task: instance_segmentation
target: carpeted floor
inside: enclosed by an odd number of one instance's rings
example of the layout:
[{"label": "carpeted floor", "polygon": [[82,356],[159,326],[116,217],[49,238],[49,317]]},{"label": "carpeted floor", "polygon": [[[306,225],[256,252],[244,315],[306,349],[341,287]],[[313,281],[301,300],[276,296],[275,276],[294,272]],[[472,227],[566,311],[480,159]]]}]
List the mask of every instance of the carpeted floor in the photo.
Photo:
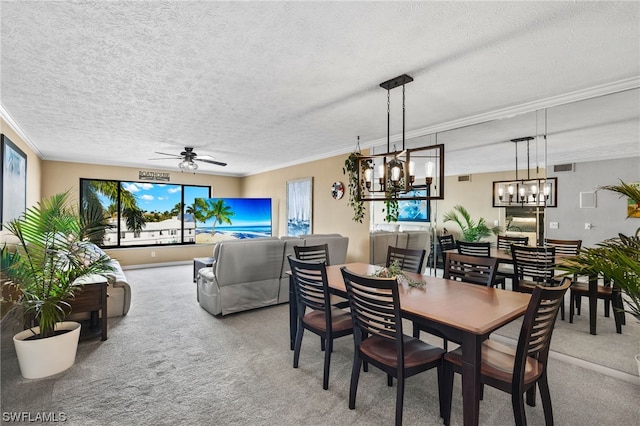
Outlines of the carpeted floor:
[{"label": "carpeted floor", "polygon": [[[21,378],[13,349],[4,345],[2,349],[2,410],[4,424],[7,413],[28,412],[32,414],[46,412],[64,413],[68,425],[300,425],[386,425],[393,423],[396,389],[387,387],[385,375],[373,368],[361,375],[355,410],[349,410],[347,404],[353,345],[351,335],[337,340],[332,359],[329,391],[322,390],[322,355],[317,336],[305,334],[299,368],[293,369],[288,337],[288,304],[217,318],[200,308],[196,301],[191,265],[125,271],[132,286],[132,305],[128,316],[109,320],[109,339],[103,343],[98,339],[80,342],[76,363],[70,370],[48,379],[28,380]],[[555,423],[561,425],[637,424],[640,414],[640,380],[634,383],[554,358],[549,367]],[[587,327],[576,323],[563,335],[566,324],[558,324],[553,344],[573,346],[578,353],[597,352],[606,357],[603,364],[624,370],[628,367],[618,350],[624,340],[633,338],[638,349],[640,342],[629,325],[623,329],[623,337],[610,340],[603,329],[613,319],[599,318],[604,333],[590,337]],[[430,371],[408,379],[405,395],[404,425],[439,425],[436,371]],[[509,396],[487,387],[479,412],[482,425],[511,425],[513,421]],[[451,424],[462,424],[462,399],[460,393],[460,378],[456,377]],[[540,403],[535,407],[526,407],[530,425],[544,424],[542,408]],[[585,332],[587,338],[570,337]]]}]

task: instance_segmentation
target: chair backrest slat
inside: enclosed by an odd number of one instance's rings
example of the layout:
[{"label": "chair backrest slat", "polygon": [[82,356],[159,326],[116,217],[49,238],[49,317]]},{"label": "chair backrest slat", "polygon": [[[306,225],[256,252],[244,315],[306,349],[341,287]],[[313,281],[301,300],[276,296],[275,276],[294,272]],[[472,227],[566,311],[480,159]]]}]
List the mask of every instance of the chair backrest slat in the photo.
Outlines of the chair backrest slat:
[{"label": "chair backrest slat", "polygon": [[328,267],[330,265],[329,260],[329,255],[328,244],[325,244],[309,246],[294,246],[295,255],[297,259],[305,261],[320,262],[325,262]]},{"label": "chair backrest slat", "polygon": [[402,323],[400,313],[398,290],[398,284],[396,278],[388,278],[368,277],[352,273],[343,267],[342,272],[349,300],[357,342],[361,341],[363,332],[396,341],[398,349],[401,353],[402,333]]},{"label": "chair backrest slat", "polygon": [[526,246],[528,245],[529,237],[525,236],[519,237],[521,236],[509,236],[497,235],[497,248],[504,250],[509,249],[512,244],[522,245]]},{"label": "chair backrest slat", "polygon": [[517,347],[514,373],[514,377],[520,377],[520,381],[524,379],[524,370],[527,356],[534,358],[546,366],[552,334],[559,308],[564,299],[564,295],[571,284],[571,280],[566,276],[559,287],[547,287],[535,286],[522,325]]},{"label": "chair backrest slat", "polygon": [[412,272],[420,274],[423,272],[423,264],[426,253],[426,250],[422,249],[408,249],[390,246],[389,245],[387,255],[386,266],[389,267],[392,263],[396,262],[402,271]]},{"label": "chair backrest slat", "polygon": [[476,242],[456,241],[458,252],[459,253],[464,255],[490,257],[490,251],[490,242]]},{"label": "chair backrest slat", "polygon": [[453,236],[454,235],[448,234],[447,235],[443,235],[437,237],[439,245],[441,251],[452,250],[456,248],[455,240]]},{"label": "chair backrest slat", "polygon": [[518,280],[525,279],[545,285],[550,285],[553,283],[555,260],[555,247],[535,247],[516,245],[512,245],[511,249],[515,275]]},{"label": "chair backrest slat", "polygon": [[569,240],[549,239],[545,239],[545,245],[550,246],[555,248],[555,253],[557,254],[570,255],[574,256],[579,254],[580,248],[581,248],[582,240]]},{"label": "chair backrest slat", "polygon": [[311,262],[298,260],[288,256],[289,261],[294,284],[294,289],[299,316],[303,316],[307,307],[313,310],[321,310],[329,313],[331,307],[327,281],[326,266],[324,262]]},{"label": "chair backrest slat", "polygon": [[474,284],[488,286],[492,286],[494,283],[497,265],[497,259],[492,257],[470,256],[457,253],[447,252],[445,258],[444,273],[443,278],[448,279],[457,280]]}]

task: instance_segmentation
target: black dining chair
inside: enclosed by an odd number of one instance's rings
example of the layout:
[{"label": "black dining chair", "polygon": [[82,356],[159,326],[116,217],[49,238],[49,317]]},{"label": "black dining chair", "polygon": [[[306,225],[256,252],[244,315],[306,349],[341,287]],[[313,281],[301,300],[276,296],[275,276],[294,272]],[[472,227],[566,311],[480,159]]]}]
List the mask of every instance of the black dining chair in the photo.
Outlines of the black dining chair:
[{"label": "black dining chair", "polygon": [[[456,242],[459,255],[460,254],[470,256],[491,257],[491,248],[489,242],[474,242],[458,241]],[[496,273],[495,276],[491,283],[491,286],[498,286],[505,290],[506,287],[506,281],[504,276],[498,276]]]},{"label": "black dining chair", "polygon": [[[512,244],[528,246],[529,242],[529,236],[513,236],[497,235],[497,249],[502,250],[510,250]],[[504,277],[506,281],[506,279],[513,279],[513,266],[511,263],[507,264],[499,262],[498,264],[498,268],[496,273],[498,277]]]},{"label": "black dining chair", "polygon": [[[449,250],[456,250],[456,244],[454,236],[450,234],[444,234],[446,235],[437,236],[438,243],[438,247],[436,253],[436,267],[442,269],[444,266],[444,262],[445,258],[444,253]],[[437,259],[441,259],[440,261]]]},{"label": "black dining chair", "polygon": [[331,306],[327,280],[326,264],[322,262],[301,261],[288,256],[293,281],[298,313],[297,318],[297,331],[294,348],[294,356],[293,367],[298,369],[302,340],[305,328],[320,337],[325,354],[324,359],[323,388],[328,390],[330,362],[334,339],[351,334],[353,330],[350,312]]},{"label": "black dining chair", "polygon": [[[403,334],[397,278],[379,278],[355,274],[342,267],[341,269],[346,288],[352,315],[355,347],[349,395],[349,408],[354,410],[360,373],[363,363],[371,364],[387,374],[387,384],[392,387],[393,377],[397,380],[395,425],[402,425],[402,420],[405,379],[419,373],[435,367],[438,369],[438,377],[439,391],[443,389],[442,376],[442,360],[443,350],[420,340]],[[443,401],[440,398],[440,409],[442,417]]]},{"label": "black dining chair", "polygon": [[[516,426],[526,425],[525,404],[524,394],[527,394],[526,401],[528,405],[535,406],[536,384],[540,391],[546,425],[553,425],[552,403],[548,384],[547,371],[550,344],[559,307],[563,304],[564,295],[571,284],[570,278],[565,278],[559,287],[547,287],[535,286],[523,320],[516,348],[489,339],[482,343],[480,377],[481,383],[511,394],[512,406]],[[444,403],[444,425],[450,425],[453,391],[454,372],[462,373],[462,350],[459,348],[445,354],[444,371],[445,376]]]},{"label": "black dining chair", "polygon": [[[558,285],[558,281],[554,280],[556,263],[555,248],[551,246],[537,246],[539,247],[528,246],[512,245],[511,250],[514,268],[513,283],[513,290],[520,292],[531,293],[536,286],[552,287]],[[565,319],[564,303],[560,305],[561,319]]]},{"label": "black dining chair", "polygon": [[[455,280],[478,285],[494,287],[495,275],[497,267],[497,259],[491,257],[473,256],[469,256],[451,252],[445,253],[445,260],[443,278],[446,279]],[[448,338],[437,330],[413,322],[413,335],[416,339],[420,337],[420,332],[423,331],[442,338],[443,340],[443,349],[448,350]]]},{"label": "black dining chair", "polygon": [[392,266],[392,263],[397,263],[401,270],[415,273],[422,274],[423,270],[423,264],[426,253],[426,250],[422,249],[411,249],[389,246],[387,252],[386,267]]},{"label": "black dining chair", "polygon": [[320,244],[322,245],[304,246],[294,246],[295,257],[300,260],[306,261],[321,262],[325,262],[327,266],[330,266],[329,251],[328,244]]}]

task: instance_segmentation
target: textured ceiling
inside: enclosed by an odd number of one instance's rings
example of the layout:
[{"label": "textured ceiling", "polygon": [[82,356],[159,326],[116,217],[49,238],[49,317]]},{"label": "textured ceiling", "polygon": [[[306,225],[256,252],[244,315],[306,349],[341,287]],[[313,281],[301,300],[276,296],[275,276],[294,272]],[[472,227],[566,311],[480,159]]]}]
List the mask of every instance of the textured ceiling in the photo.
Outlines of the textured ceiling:
[{"label": "textured ceiling", "polygon": [[[406,134],[417,137],[433,129],[498,110],[513,111],[519,106],[615,82],[636,85],[640,78],[640,2],[224,2],[152,1],[129,2],[1,1],[1,101],[3,112],[18,124],[30,144],[44,159],[176,170],[177,160],[155,160],[155,151],[179,153],[185,145],[229,164],[226,168],[201,164],[199,172],[245,175],[352,151],[358,134],[363,148],[386,141],[386,93],[378,84],[406,72],[416,80],[406,86]],[[640,155],[637,90],[604,102],[593,101],[549,110],[549,162],[577,162],[602,157]],[[540,132],[540,116],[533,113],[439,135],[447,150],[447,175],[513,168],[513,147],[504,141]],[[391,90],[392,135],[401,133],[401,90]],[[589,145],[595,134],[598,144]],[[421,144],[425,136],[410,143]]]}]

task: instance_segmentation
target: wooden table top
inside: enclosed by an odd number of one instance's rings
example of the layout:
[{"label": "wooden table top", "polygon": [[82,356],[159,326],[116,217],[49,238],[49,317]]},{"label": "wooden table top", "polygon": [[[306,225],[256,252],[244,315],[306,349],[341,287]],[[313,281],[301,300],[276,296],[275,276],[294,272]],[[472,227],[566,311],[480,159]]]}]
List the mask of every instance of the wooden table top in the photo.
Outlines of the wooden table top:
[{"label": "wooden table top", "polygon": [[[479,335],[487,334],[525,313],[531,295],[470,284],[426,275],[407,274],[417,280],[422,280],[426,282],[425,286],[420,288],[408,286],[406,283],[399,286],[399,292],[401,308],[405,312],[453,327],[463,331]],[[351,264],[329,266],[327,270],[329,286],[339,293],[347,293],[340,269],[343,265],[351,272],[362,275],[372,275],[382,267],[361,263],[349,263]]]}]

